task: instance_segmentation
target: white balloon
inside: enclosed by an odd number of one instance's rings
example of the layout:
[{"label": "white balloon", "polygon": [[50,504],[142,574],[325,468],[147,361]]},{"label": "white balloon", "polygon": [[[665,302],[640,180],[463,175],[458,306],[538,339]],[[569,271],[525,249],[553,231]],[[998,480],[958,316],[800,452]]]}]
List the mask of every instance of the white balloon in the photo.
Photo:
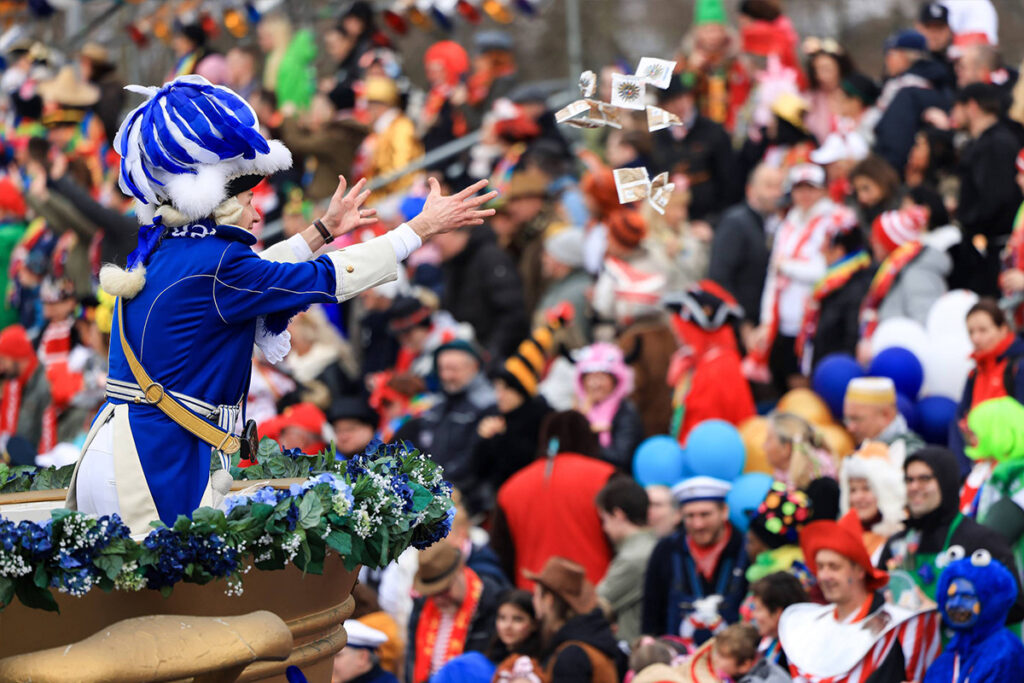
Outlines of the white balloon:
[{"label": "white balloon", "polygon": [[966,350],[968,354],[972,350],[966,324],[966,316],[968,311],[979,299],[977,294],[968,290],[960,289],[948,292],[935,301],[928,314],[926,328],[929,338],[932,343]]},{"label": "white balloon", "polygon": [[871,353],[873,358],[886,349],[894,347],[902,347],[912,352],[923,364],[923,356],[927,353],[929,345],[928,335],[921,324],[909,318],[889,318],[880,323],[871,338]]},{"label": "white balloon", "polygon": [[924,380],[921,396],[943,396],[959,402],[969,373],[974,366],[974,362],[969,356],[970,352],[947,345],[937,339],[923,356],[919,356],[924,369]]}]

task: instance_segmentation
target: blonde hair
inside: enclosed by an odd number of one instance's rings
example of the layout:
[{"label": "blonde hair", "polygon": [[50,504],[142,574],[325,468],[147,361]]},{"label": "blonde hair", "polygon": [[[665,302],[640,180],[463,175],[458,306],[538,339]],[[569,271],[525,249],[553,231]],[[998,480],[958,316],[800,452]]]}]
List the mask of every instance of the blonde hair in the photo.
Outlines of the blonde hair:
[{"label": "blonde hair", "polygon": [[790,486],[799,489],[805,489],[814,479],[821,477],[824,471],[834,471],[836,465],[834,457],[828,449],[823,437],[810,422],[795,414],[782,412],[772,415],[769,419],[769,427],[781,442],[791,447],[791,455],[787,474]]}]

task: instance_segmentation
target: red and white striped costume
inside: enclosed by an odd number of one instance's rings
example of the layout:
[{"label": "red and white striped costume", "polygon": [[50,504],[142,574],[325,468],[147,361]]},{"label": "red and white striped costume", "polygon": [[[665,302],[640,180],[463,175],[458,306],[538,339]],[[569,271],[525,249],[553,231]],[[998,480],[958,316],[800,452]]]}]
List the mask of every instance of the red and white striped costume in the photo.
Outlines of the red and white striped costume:
[{"label": "red and white striped costume", "polygon": [[[789,660],[793,680],[802,683],[868,683],[891,656],[898,662],[902,653],[903,677],[899,680],[922,681],[928,667],[938,655],[941,648],[940,615],[934,610],[916,614],[901,608],[883,604],[865,617],[857,614],[841,622],[836,620],[833,605],[793,605],[799,609],[787,608],[780,623],[780,640]],[[879,632],[870,627],[871,623],[884,626]],[[901,654],[893,648],[901,648]]]}]

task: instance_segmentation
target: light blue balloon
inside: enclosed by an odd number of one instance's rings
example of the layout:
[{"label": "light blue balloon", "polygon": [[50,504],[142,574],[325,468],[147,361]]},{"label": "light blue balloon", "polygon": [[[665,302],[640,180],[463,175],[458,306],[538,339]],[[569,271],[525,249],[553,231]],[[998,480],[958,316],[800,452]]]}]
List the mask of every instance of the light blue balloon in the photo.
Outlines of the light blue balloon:
[{"label": "light blue balloon", "polygon": [[750,513],[756,510],[767,494],[773,482],[773,478],[768,474],[761,472],[750,472],[736,478],[726,499],[729,506],[730,523],[741,533],[745,533],[749,525]]},{"label": "light blue balloon", "polygon": [[730,422],[714,419],[702,422],[695,426],[688,435],[685,448],[685,466],[691,476],[704,475],[731,482],[743,471],[745,463],[745,446],[737,429]]},{"label": "light blue balloon", "polygon": [[656,485],[671,486],[688,476],[684,464],[684,457],[682,448],[673,437],[665,435],[657,435],[647,439],[640,444],[635,452],[633,463],[634,478],[643,486]]}]

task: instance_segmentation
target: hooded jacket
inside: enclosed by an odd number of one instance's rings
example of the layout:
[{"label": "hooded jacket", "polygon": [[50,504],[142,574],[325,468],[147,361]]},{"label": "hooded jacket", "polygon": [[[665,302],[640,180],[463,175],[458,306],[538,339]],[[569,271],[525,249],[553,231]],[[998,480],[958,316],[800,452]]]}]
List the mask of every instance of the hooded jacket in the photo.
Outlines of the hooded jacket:
[{"label": "hooded jacket", "polygon": [[[609,664],[620,677],[624,668],[624,657],[600,609],[596,609],[588,613],[571,618],[557,631],[552,639],[546,663],[550,683],[600,683],[610,671]],[[590,647],[590,652],[579,646],[573,642],[581,642]],[[593,662],[592,658],[597,659],[603,657],[608,661]]]},{"label": "hooded jacket", "polygon": [[940,579],[938,594],[939,609],[945,620],[948,607],[962,589],[956,584],[966,581],[974,588],[979,608],[978,619],[970,628],[958,628],[946,621],[956,634],[926,673],[924,683],[980,681],[1007,681],[1017,679],[1024,664],[1024,644],[1004,626],[1019,589],[1010,571],[996,561],[980,566],[974,564],[975,558],[968,556],[947,565]]},{"label": "hooded jacket", "polygon": [[920,241],[924,247],[918,256],[908,263],[898,275],[878,309],[878,322],[898,317],[909,318],[925,325],[932,306],[948,289],[947,280],[952,271],[953,263],[948,250],[962,241],[959,229],[954,226],[943,226],[923,235]]},{"label": "hooded jacket", "polygon": [[[918,518],[907,518],[906,523],[907,529],[896,534],[886,542],[877,565],[885,569],[896,553],[896,548],[906,544],[906,536],[910,530],[920,531],[921,536],[916,552],[924,554],[938,554],[955,545],[963,547],[967,556],[979,549],[987,549],[993,558],[999,561],[1016,575],[1016,565],[1006,539],[999,533],[981,525],[971,518],[962,518],[957,528],[946,545],[946,538],[952,524],[959,514],[959,491],[961,483],[960,469],[955,455],[945,448],[929,446],[908,455],[904,463],[904,474],[911,463],[922,462],[931,470],[938,482],[942,499],[937,509]],[[1024,600],[1019,593],[1017,600],[1010,612],[1008,623],[1016,623],[1024,619]]]}]

